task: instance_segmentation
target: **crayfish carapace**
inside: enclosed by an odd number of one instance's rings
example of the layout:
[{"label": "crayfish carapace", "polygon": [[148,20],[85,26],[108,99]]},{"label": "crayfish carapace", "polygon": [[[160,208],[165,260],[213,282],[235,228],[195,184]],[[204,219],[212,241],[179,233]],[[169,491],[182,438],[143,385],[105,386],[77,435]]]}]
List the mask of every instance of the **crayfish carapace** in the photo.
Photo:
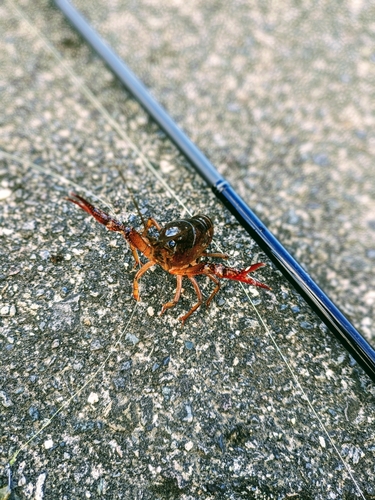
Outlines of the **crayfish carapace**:
[{"label": "crayfish carapace", "polygon": [[[129,244],[136,263],[140,268],[135,276],[133,284],[133,295],[136,300],[140,300],[138,281],[146,271],[156,264],[160,265],[163,269],[171,274],[176,275],[177,285],[175,296],[171,301],[164,304],[160,314],[162,314],[168,309],[175,306],[180,299],[183,277],[187,277],[192,283],[199,301],[184,315],[179,318],[183,324],[187,319],[203,303],[203,297],[195,276],[204,275],[211,279],[216,286],[206,302],[207,307],[221,287],[218,278],[223,278],[240,281],[255,286],[270,290],[268,286],[247,275],[264,266],[264,263],[256,263],[242,270],[235,269],[224,265],[207,262],[200,262],[201,257],[210,257],[228,259],[228,255],[221,253],[210,253],[206,251],[212,240],[214,230],[212,220],[206,215],[197,215],[190,218],[173,221],[161,227],[154,218],[149,218],[141,233],[131,227],[127,227],[122,223],[94,206],[77,194],[71,193],[67,200],[74,203],[91,215],[99,222],[112,231],[120,232]],[[142,253],[148,260],[145,264],[141,263],[138,252]],[[149,230],[153,227],[159,232],[157,237],[150,235]]]}]

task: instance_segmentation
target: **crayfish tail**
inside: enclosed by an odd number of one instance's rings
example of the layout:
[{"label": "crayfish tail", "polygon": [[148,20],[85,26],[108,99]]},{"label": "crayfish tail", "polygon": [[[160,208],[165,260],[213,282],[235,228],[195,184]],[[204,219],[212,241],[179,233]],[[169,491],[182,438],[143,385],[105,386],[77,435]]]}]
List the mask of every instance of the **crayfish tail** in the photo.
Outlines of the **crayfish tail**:
[{"label": "crayfish tail", "polygon": [[115,231],[124,232],[125,228],[123,224],[100,209],[95,207],[81,196],[77,194],[72,192],[69,197],[65,198],[69,201],[75,204],[95,218],[98,222],[106,226],[108,230]]}]

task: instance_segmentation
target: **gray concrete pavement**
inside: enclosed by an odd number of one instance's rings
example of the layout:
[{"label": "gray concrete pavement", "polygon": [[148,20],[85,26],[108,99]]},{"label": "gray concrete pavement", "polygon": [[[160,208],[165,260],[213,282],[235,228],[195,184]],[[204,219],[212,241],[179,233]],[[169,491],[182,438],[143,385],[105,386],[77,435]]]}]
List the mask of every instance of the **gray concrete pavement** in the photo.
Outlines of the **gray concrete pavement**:
[{"label": "gray concrete pavement", "polygon": [[[255,498],[349,499],[374,497],[374,385],[208,190],[173,147],[49,3],[21,1],[0,4],[0,77],[1,99],[0,156],[1,251],[0,255],[1,465],[17,454],[12,467],[17,498],[71,499],[80,498],[136,499]],[[76,3],[206,154],[373,344],[375,231],[374,130],[375,50],[371,4],[330,2],[314,6],[261,2],[251,7],[246,3],[173,2],[167,5],[151,2]],[[157,267],[142,278],[142,301],[137,305],[130,294],[134,272],[131,252],[119,235],[107,231],[63,198],[73,189],[105,208],[104,202],[125,222],[141,228],[133,202],[115,168],[121,168],[144,214],[164,223],[187,213],[178,200],[194,213],[207,213],[215,221],[215,240],[231,257],[231,264],[241,267],[263,259],[268,265],[256,274],[274,289],[270,292],[248,288],[255,310],[238,283],[226,282],[209,310],[201,309],[181,328],[178,319],[196,298],[187,283],[180,304],[159,318],[160,306],[174,295],[175,279]],[[211,284],[199,278],[204,295],[210,294]],[[157,181],[147,162],[154,165],[164,182]]]}]

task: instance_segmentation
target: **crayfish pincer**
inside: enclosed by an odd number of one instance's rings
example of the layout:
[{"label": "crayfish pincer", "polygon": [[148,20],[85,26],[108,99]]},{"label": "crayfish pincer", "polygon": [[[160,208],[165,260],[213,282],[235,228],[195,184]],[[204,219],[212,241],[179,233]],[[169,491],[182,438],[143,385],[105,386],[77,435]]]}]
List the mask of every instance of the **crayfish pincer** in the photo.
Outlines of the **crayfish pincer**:
[{"label": "crayfish pincer", "polygon": [[[256,263],[242,270],[215,263],[201,261],[201,258],[209,257],[225,259],[229,257],[222,253],[211,253],[206,251],[212,240],[214,231],[213,224],[208,216],[199,214],[190,218],[173,221],[161,227],[155,219],[151,218],[145,223],[143,231],[139,232],[133,228],[125,225],[94,206],[77,194],[71,193],[67,200],[77,205],[110,230],[120,232],[128,243],[136,262],[140,267],[135,276],[133,284],[133,295],[136,300],[140,300],[139,289],[139,280],[147,270],[156,264],[160,265],[164,270],[177,277],[177,286],[174,298],[162,306],[161,314],[178,303],[182,289],[182,281],[185,276],[190,280],[198,297],[198,301],[186,314],[179,318],[184,323],[191,314],[200,307],[203,301],[203,297],[195,276],[200,275],[205,275],[214,282],[216,286],[206,302],[207,307],[220,289],[220,281],[216,278],[223,278],[240,281],[247,284],[270,290],[268,286],[247,275],[264,266],[264,263]],[[138,251],[148,259],[147,263],[142,264],[139,257]],[[159,236],[150,235],[149,230],[154,226]]]}]

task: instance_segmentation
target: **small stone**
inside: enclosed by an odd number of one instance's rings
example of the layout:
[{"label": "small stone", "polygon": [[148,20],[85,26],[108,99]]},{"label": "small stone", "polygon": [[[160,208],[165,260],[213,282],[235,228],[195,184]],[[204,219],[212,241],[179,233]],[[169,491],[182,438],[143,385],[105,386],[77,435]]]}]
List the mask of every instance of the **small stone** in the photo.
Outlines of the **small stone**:
[{"label": "small stone", "polygon": [[3,200],[7,199],[12,193],[12,191],[8,188],[4,188],[0,189],[0,201]]},{"label": "small stone", "polygon": [[134,345],[135,345],[139,342],[139,338],[134,335],[135,334],[128,333],[125,337],[126,341],[127,340]]},{"label": "small stone", "polygon": [[189,422],[189,423],[193,421],[193,415],[191,406],[188,404],[186,404],[185,407],[186,412],[186,416],[182,419],[185,421]]},{"label": "small stone", "polygon": [[100,340],[96,339],[97,340],[93,340],[91,343],[90,349],[93,351],[96,351],[102,349],[102,346]]},{"label": "small stone", "polygon": [[18,274],[19,272],[20,274],[21,269],[19,268],[15,268],[15,267],[11,269],[10,269],[8,274],[10,275],[8,276],[13,276]]},{"label": "small stone", "polygon": [[185,447],[184,445],[186,451],[190,451],[193,447],[194,446],[192,441],[188,441],[185,445]]},{"label": "small stone", "polygon": [[147,312],[151,317],[154,316],[154,308],[150,306],[147,308]]},{"label": "small stone", "polygon": [[51,256],[50,252],[47,250],[42,250],[39,254],[41,258],[41,259],[46,260],[48,260]]},{"label": "small stone", "polygon": [[1,391],[0,392],[0,398],[2,399],[1,403],[3,407],[8,408],[14,405],[13,404],[13,403],[6,393],[7,392]]},{"label": "small stone", "polygon": [[8,305],[3,305],[0,309],[0,316],[8,316],[10,311],[10,306]]},{"label": "small stone", "polygon": [[123,363],[120,369],[120,371],[124,371],[129,370],[132,366],[132,360],[127,360],[127,361]]},{"label": "small stone", "polygon": [[167,356],[164,358],[163,358],[162,362],[163,366],[167,366],[169,364],[170,360],[170,356],[169,355]]},{"label": "small stone", "polygon": [[53,440],[51,439],[49,439],[44,442],[44,446],[46,450],[51,449],[53,446]]},{"label": "small stone", "polygon": [[61,138],[65,138],[63,139],[69,138],[70,134],[71,136],[71,131],[68,129],[63,129],[59,131],[58,134]]},{"label": "small stone", "polygon": [[355,464],[356,465],[359,461],[364,455],[364,454],[361,449],[357,447],[353,447],[350,454],[352,455],[352,460],[354,465]]},{"label": "small stone", "polygon": [[326,446],[325,440],[323,436],[319,436],[319,442],[321,447],[323,448],[327,447]]},{"label": "small stone", "polygon": [[340,354],[340,355],[337,359],[337,364],[340,365],[344,362],[346,358],[346,354]]},{"label": "small stone", "polygon": [[23,230],[30,231],[34,231],[36,228],[36,222],[32,220],[32,221],[25,222],[22,227]]},{"label": "small stone", "polygon": [[93,404],[97,403],[99,401],[99,397],[97,393],[91,392],[88,398],[88,403]]},{"label": "small stone", "polygon": [[160,161],[160,169],[161,169],[163,173],[167,174],[174,170],[175,168],[175,166],[169,162],[165,160],[161,160],[163,161]]},{"label": "small stone", "polygon": [[169,399],[170,396],[172,391],[171,392],[171,388],[167,387],[163,387],[162,389],[162,393],[165,399]]},{"label": "small stone", "polygon": [[43,493],[43,489],[47,474],[44,471],[43,473],[39,475],[37,481],[36,481],[34,497],[35,500],[42,500],[44,495]]},{"label": "small stone", "polygon": [[36,407],[32,406],[31,405],[28,411],[28,412],[32,420],[35,421],[39,420],[40,416],[39,410]]},{"label": "small stone", "polygon": [[302,321],[300,324],[300,326],[304,329],[312,329],[313,327],[313,326],[310,322],[306,321]]},{"label": "small stone", "polygon": [[58,347],[59,347],[60,343],[59,339],[54,339],[51,345],[51,348],[54,349]]},{"label": "small stone", "polygon": [[[17,484],[18,486],[22,486],[26,485],[27,481],[25,476],[22,473],[19,477],[18,483]],[[2,498],[1,496],[0,498]]]},{"label": "small stone", "polygon": [[350,354],[349,356],[349,365],[352,367],[356,365],[356,361]]}]

